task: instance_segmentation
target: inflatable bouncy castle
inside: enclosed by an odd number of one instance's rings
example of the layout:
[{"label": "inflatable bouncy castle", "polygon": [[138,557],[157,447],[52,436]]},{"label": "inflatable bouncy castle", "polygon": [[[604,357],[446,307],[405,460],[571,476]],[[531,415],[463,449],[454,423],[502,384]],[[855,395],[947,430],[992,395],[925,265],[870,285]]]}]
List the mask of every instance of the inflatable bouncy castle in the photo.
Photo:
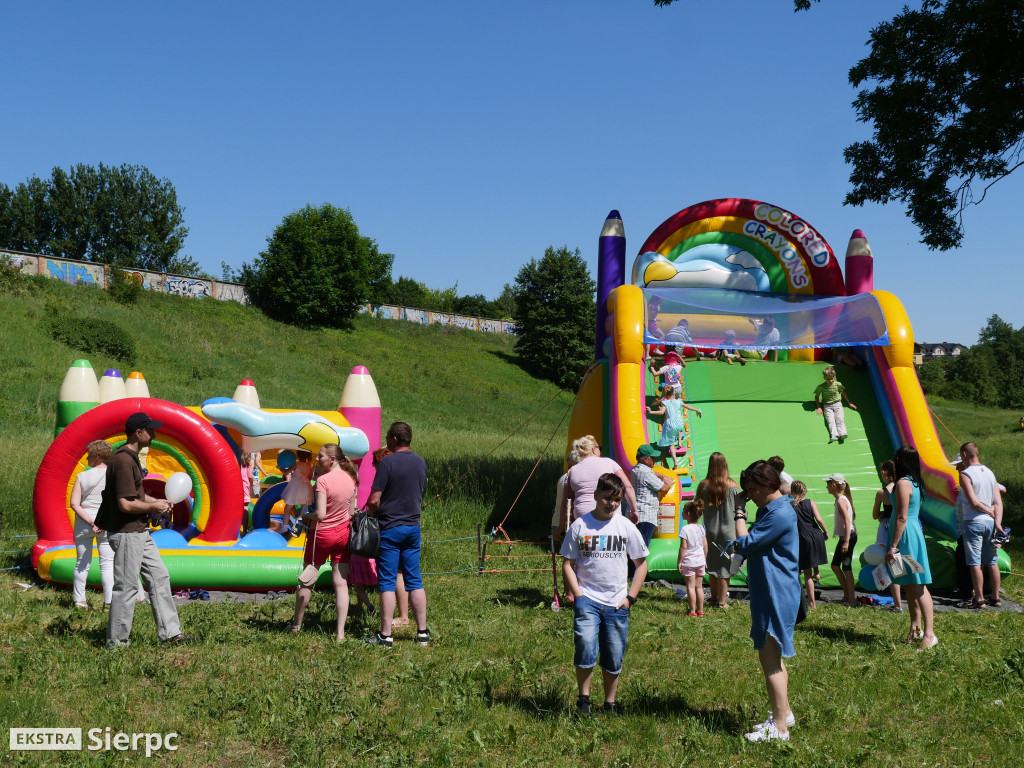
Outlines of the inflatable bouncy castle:
[{"label": "inflatable bouncy castle", "polygon": [[[712,451],[725,454],[734,480],[752,460],[783,456],[788,474],[804,481],[831,529],[832,497],[825,492],[823,477],[842,472],[852,487],[859,537],[857,553],[875,541],[877,526],[870,513],[880,481],[877,467],[905,442],[920,452],[924,482],[922,512],[935,586],[952,586],[956,580],[951,547],[957,536],[953,506],[958,492],[956,473],[944,454],[913,366],[913,334],[906,312],[895,294],[873,288],[873,255],[863,231],[854,230],[845,255],[845,272],[826,240],[808,221],[776,205],[750,199],[719,199],[687,207],[666,220],[643,242],[627,276],[625,231],[618,211],[610,212],[599,239],[598,296],[595,360],[580,386],[569,429],[569,440],[591,433],[628,474],[641,444],[658,442],[658,424],[645,413],[655,394],[655,382],[647,364],[651,353],[681,320],[686,320],[696,348],[710,354],[722,349],[742,355],[758,346],[757,325],[771,317],[779,336],[771,345],[779,362],[762,361],[755,354],[747,365],[727,365],[712,358],[690,361],[684,370],[684,400],[702,410],[703,418],[685,417],[686,458],[677,469],[655,468],[679,480],[663,501],[648,563],[653,578],[680,578],[676,569],[681,504],[692,497]],[[829,432],[814,407],[813,391],[822,381],[822,372],[840,348],[850,365],[837,364],[838,376],[858,410],[845,412],[849,437],[843,444],[829,443]],[[822,567],[822,584],[836,585],[835,577]],[[1009,558],[1000,551],[1000,568],[1009,571]]]},{"label": "inflatable bouncy castle", "polygon": [[[66,375],[59,398],[57,436],[43,457],[33,489],[33,516],[38,537],[31,558],[42,580],[70,586],[76,561],[70,496],[78,474],[86,468],[86,445],[95,439],[107,440],[115,449],[123,443],[126,417],[140,410],[163,423],[144,458],[144,486],[149,495],[164,499],[164,482],[177,473],[185,472],[192,481],[192,495],[176,505],[171,520],[151,534],[170,573],[172,586],[255,591],[296,588],[296,575],[301,569],[305,534],[287,539],[269,526],[272,514],[285,484],[273,485],[260,495],[258,481],[255,505],[243,497],[240,458],[243,451],[262,456],[259,471],[265,480],[274,480],[279,452],[309,451],[314,457],[324,444],[337,443],[357,467],[360,479],[358,504],[366,503],[374,473],[369,454],[381,444],[380,403],[373,380],[366,368],[358,365],[346,379],[337,411],[303,411],[261,408],[252,381],[242,381],[232,398],[215,397],[194,408],[150,397],[143,375],[132,372],[126,384],[117,370],[108,370],[98,382],[88,361],[76,361]],[[98,557],[94,556],[87,583],[92,586],[100,584]],[[330,569],[325,563],[320,580],[330,583]],[[248,510],[251,522],[245,533],[242,524]]]}]

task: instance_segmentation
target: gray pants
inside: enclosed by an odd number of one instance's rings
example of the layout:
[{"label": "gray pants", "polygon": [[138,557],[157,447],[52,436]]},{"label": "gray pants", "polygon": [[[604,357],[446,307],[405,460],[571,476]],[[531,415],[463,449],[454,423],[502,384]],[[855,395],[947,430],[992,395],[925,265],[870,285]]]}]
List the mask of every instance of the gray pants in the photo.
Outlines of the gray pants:
[{"label": "gray pants", "polygon": [[108,541],[114,553],[113,564],[113,588],[107,635],[107,645],[128,645],[134,616],[135,605],[138,595],[140,574],[149,592],[149,599],[160,640],[167,640],[180,634],[180,625],[172,596],[169,574],[159,554],[158,548],[148,532],[128,533],[108,533]]},{"label": "gray pants", "polygon": [[845,424],[845,418],[842,401],[841,400],[835,403],[823,404],[822,408],[829,431],[831,439],[836,439],[847,436],[847,432]]}]

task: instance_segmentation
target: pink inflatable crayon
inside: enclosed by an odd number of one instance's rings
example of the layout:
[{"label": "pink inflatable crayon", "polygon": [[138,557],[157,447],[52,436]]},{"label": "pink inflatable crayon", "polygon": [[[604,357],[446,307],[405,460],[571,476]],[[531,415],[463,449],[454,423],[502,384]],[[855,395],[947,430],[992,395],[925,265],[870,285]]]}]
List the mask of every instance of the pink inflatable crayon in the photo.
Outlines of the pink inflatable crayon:
[{"label": "pink inflatable crayon", "polygon": [[845,262],[845,274],[846,292],[848,296],[869,292],[873,289],[873,255],[864,232],[857,228],[852,234],[847,248]]},{"label": "pink inflatable crayon", "polygon": [[358,463],[359,486],[357,502],[360,507],[364,505],[370,494],[375,472],[372,463],[372,453],[381,446],[381,407],[379,397],[373,380],[366,367],[361,365],[353,368],[345,383],[337,409],[350,425],[364,431],[369,443],[369,451]]}]

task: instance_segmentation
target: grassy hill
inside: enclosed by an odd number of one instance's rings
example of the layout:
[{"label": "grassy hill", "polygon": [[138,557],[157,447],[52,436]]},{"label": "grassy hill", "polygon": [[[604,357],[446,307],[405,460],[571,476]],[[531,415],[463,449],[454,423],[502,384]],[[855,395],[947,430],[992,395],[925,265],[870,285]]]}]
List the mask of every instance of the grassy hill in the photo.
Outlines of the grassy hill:
[{"label": "grassy hill", "polygon": [[[739,735],[768,713],[764,681],[749,639],[750,613],[742,603],[695,620],[671,589],[649,585],[631,612],[628,649],[618,698],[625,716],[575,720],[571,611],[551,612],[551,562],[542,546],[491,547],[491,554],[527,558],[488,561],[489,574],[451,573],[475,564],[475,541],[450,542],[503,515],[553,433],[554,439],[512,518],[545,528],[565,437],[563,417],[573,397],[524,374],[512,361],[511,341],[504,337],[361,318],[352,332],[295,330],[235,304],[146,295],[136,307],[121,307],[100,291],[38,279],[0,296],[0,447],[5,463],[0,489],[4,534],[31,532],[30,498],[33,477],[52,436],[57,390],[71,360],[87,355],[99,372],[119,361],[71,349],[48,336],[45,320],[55,312],[118,323],[139,344],[136,368],[145,374],[153,395],[185,404],[232,393],[240,378],[254,378],[265,407],[335,408],[345,377],[356,363],[368,366],[380,390],[385,423],[400,417],[415,429],[414,447],[429,461],[431,505],[424,514],[424,565],[433,643],[428,649],[412,644],[412,628],[399,629],[391,652],[358,642],[375,627],[371,618],[350,614],[347,642],[334,644],[334,593],[315,592],[300,636],[281,633],[294,608],[292,598],[253,602],[186,602],[178,607],[184,630],[200,637],[195,645],[170,649],[158,644],[149,610],[138,606],[130,650],[103,650],[106,615],[72,609],[69,591],[38,584],[24,592],[16,583],[34,581],[27,573],[0,572],[0,721],[14,727],[110,728],[114,733],[178,733],[177,750],[146,759],[141,752],[6,752],[0,763],[25,765],[298,766],[628,766],[632,765],[857,766],[1006,766],[1024,763],[1020,713],[1024,707],[1024,615],[1010,610],[937,614],[938,647],[923,654],[906,645],[908,615],[823,604],[796,630],[796,656],[788,660],[790,700],[797,719],[789,748],[748,745]],[[1021,499],[1019,415],[935,402],[935,411],[960,440],[977,439],[987,460]],[[0,569],[20,563],[16,540],[4,538]],[[554,402],[486,459],[485,455],[551,398]],[[1003,585],[1014,600],[1024,597],[1019,577],[1008,576]]]},{"label": "grassy hill", "polygon": [[[264,408],[336,409],[345,380],[354,365],[364,364],[373,375],[382,404],[384,426],[395,420],[407,421],[414,429],[414,448],[430,460],[429,496],[436,498],[430,515],[437,525],[470,529],[476,523],[503,517],[552,435],[556,435],[510,520],[547,522],[554,482],[560,474],[568,420],[561,421],[574,396],[524,373],[514,362],[511,337],[359,316],[352,331],[299,329],[270,320],[256,310],[233,302],[199,301],[145,292],[135,306],[121,306],[102,290],[39,278],[20,281],[18,292],[1,294],[3,323],[0,327],[0,447],[6,466],[0,481],[0,513],[5,531],[31,532],[31,485],[43,454],[52,439],[58,389],[73,359],[87,357],[99,375],[109,367],[144,373],[152,396],[192,406],[214,396],[231,396],[240,379],[254,379]],[[56,314],[81,321],[107,320],[127,331],[139,352],[133,367],[111,357],[72,348],[50,337],[45,321]],[[483,458],[548,402],[540,414],[487,458]],[[484,463],[460,481],[460,477],[482,458]]]}]

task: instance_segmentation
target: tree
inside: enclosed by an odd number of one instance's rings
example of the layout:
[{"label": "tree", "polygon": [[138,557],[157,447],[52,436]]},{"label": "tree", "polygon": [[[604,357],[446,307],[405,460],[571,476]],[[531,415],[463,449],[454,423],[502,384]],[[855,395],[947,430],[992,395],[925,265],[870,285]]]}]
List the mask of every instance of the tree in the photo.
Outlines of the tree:
[{"label": "tree", "polygon": [[386,293],[387,298],[386,303],[398,306],[421,309],[425,308],[425,302],[426,288],[424,284],[406,276],[401,276],[388,289]]},{"label": "tree", "polygon": [[190,257],[179,255],[188,232],[173,184],[168,179],[159,179],[145,167],[125,165],[93,167],[78,163],[69,173],[58,167],[54,168],[48,181],[33,177],[12,190],[0,185],[0,246],[61,257],[111,264],[123,267],[192,275],[199,273],[198,264]]},{"label": "tree", "polygon": [[393,255],[380,252],[375,241],[360,234],[349,211],[326,203],[318,207],[310,205],[287,215],[267,240],[268,246],[252,264],[243,264],[240,275],[253,303],[271,317],[301,326],[323,325],[346,328],[363,302],[389,284]]},{"label": "tree", "polygon": [[587,366],[592,362],[596,317],[595,284],[578,249],[571,251],[565,246],[558,249],[549,246],[541,260],[532,260],[520,269],[513,288],[514,308],[512,316],[516,326],[516,349],[525,370],[535,376],[547,379],[562,387],[571,388],[576,386]]},{"label": "tree", "polygon": [[[1024,55],[1024,3],[1007,0],[921,0],[920,10],[907,8],[870,32],[870,53],[850,69],[849,80],[855,88],[872,81],[874,88],[860,90],[853,104],[860,122],[873,123],[873,139],[851,144],[843,152],[851,167],[852,190],[845,196],[845,204],[858,206],[868,202],[903,202],[928,248],[946,250],[957,247],[963,239],[962,216],[966,207],[982,203],[990,186],[1024,165]],[[793,0],[796,10],[809,10],[812,0]],[[668,5],[676,0],[654,0],[656,5]]]},{"label": "tree", "polygon": [[505,283],[501,293],[492,303],[494,318],[509,319],[513,316],[515,306],[514,289],[510,284]]}]

